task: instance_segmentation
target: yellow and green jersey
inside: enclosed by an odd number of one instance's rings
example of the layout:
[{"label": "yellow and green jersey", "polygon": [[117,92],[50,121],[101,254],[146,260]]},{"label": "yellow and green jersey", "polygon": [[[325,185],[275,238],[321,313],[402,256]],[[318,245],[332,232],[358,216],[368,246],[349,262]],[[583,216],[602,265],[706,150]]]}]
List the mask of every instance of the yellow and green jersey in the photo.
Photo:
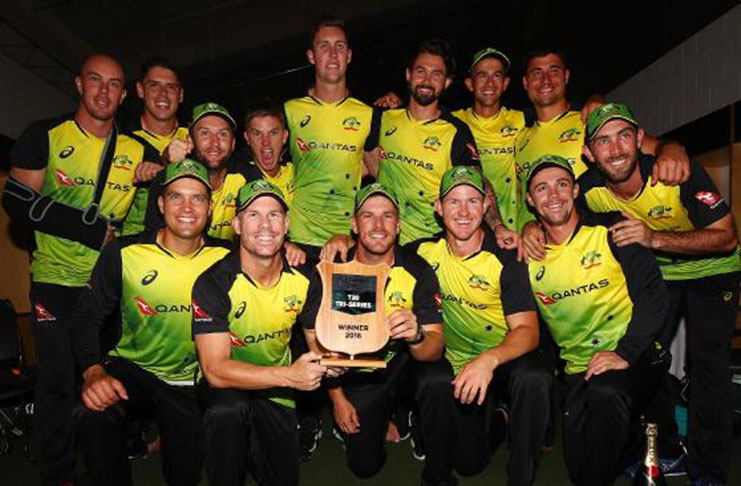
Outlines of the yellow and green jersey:
[{"label": "yellow and green jersey", "polygon": [[312,96],[289,100],[284,106],[287,125],[290,132],[289,149],[295,172],[295,191],[292,203],[289,234],[292,241],[321,247],[329,238],[337,234],[350,234],[350,218],[354,209],[354,197],[361,184],[364,151],[373,150],[377,144],[377,126],[380,112],[351,97],[332,103],[326,103]]},{"label": "yellow and green jersey", "polygon": [[377,180],[395,193],[398,200],[401,223],[400,244],[405,244],[440,233],[442,228],[435,217],[434,203],[439,193],[440,182],[445,171],[456,165],[480,166],[479,157],[471,131],[461,120],[444,111],[439,118],[430,120],[414,120],[405,108],[383,112],[379,137],[381,156]]},{"label": "yellow and green jersey", "polygon": [[[74,119],[74,113],[61,118],[33,123],[23,133],[11,151],[11,166],[31,170],[45,170],[45,179],[40,192],[54,201],[79,209],[87,209],[93,202],[99,175],[102,155],[106,142],[106,138],[99,138],[83,129]],[[86,284],[100,252],[75,241],[35,231],[36,248],[33,253],[31,269],[33,281],[80,288]],[[124,134],[118,134],[110,169],[100,201],[100,214],[114,223],[120,223],[128,212],[134,198],[134,171],[143,160],[156,160],[157,154],[134,139]]]},{"label": "yellow and green jersey", "polygon": [[[264,287],[253,280],[241,270],[239,250],[235,250],[204,273],[196,282],[193,291],[192,331],[194,335],[210,333],[228,333],[231,341],[231,358],[257,366],[287,366],[291,364],[291,354],[289,343],[293,327],[297,320],[304,320],[310,281],[307,270],[290,267],[284,257],[282,270],[278,282],[270,287]],[[257,392],[278,403],[293,408],[295,404],[292,390],[283,388],[271,388]]]},{"label": "yellow and green jersey", "polygon": [[101,362],[99,334],[108,316],[119,307],[120,311],[119,329],[103,334],[116,336],[116,344],[109,354],[130,361],[170,384],[194,385],[198,369],[194,344],[191,335],[191,290],[198,276],[228,253],[224,242],[206,238],[204,246],[191,255],[179,255],[161,246],[157,241],[157,230],[114,240],[102,253],[94,269],[89,286],[84,292],[73,317],[76,353],[82,369]]},{"label": "yellow and green jersey", "polygon": [[445,342],[445,354],[456,375],[465,364],[482,353],[500,344],[509,332],[506,316],[536,309],[527,275],[527,267],[516,259],[516,252],[500,249],[492,232],[486,229],[481,250],[467,256],[458,256],[452,253],[445,238],[418,241],[413,246],[422,257],[431,265],[438,277],[441,292]]},{"label": "yellow and green jersey", "polygon": [[[438,300],[440,298],[438,281],[434,271],[428,263],[411,249],[407,247],[401,247],[397,245],[394,249],[394,262],[389,273],[384,292],[385,306],[385,312],[387,316],[400,309],[407,309],[413,312],[419,325],[442,324],[442,316]],[[313,273],[311,284],[311,289],[309,293],[308,313],[301,323],[305,329],[314,329],[317,314],[321,304],[322,284],[317,272]],[[389,341],[387,346],[373,355],[388,362],[397,354],[406,350],[406,344],[400,340]],[[354,259],[355,248],[348,253],[348,261]],[[361,371],[372,371],[366,368]]]},{"label": "yellow and green jersey", "polygon": [[[594,212],[623,211],[630,214],[643,221],[653,230],[676,232],[690,231],[708,226],[729,214],[730,209],[703,167],[694,161],[691,165],[691,175],[688,181],[677,186],[667,186],[660,182],[653,185],[652,174],[655,157],[639,153],[639,166],[644,186],[633,198],[626,200],[620,198],[607,188],[603,175],[594,166],[579,178],[581,197],[588,207]],[[738,248],[724,255],[702,256],[693,256],[654,252],[664,278],[670,281],[688,280],[741,271],[741,260]]]},{"label": "yellow and green jersey", "polygon": [[[121,233],[124,236],[139,233],[145,230],[145,216],[147,208],[149,191],[149,183],[138,185],[137,184],[134,201],[124,221]],[[149,162],[160,162],[163,153],[173,139],[186,140],[189,130],[185,127],[178,127],[171,133],[165,136],[158,135],[143,128],[139,119],[135,127],[131,127],[130,135],[143,143],[149,143],[160,156],[155,160],[149,160]]]},{"label": "yellow and green jersey", "polygon": [[531,164],[543,155],[558,155],[567,159],[571,165],[577,177],[587,170],[587,166],[582,159],[582,147],[584,143],[585,126],[581,119],[581,113],[577,111],[567,111],[549,121],[535,121],[518,134],[515,144],[515,157],[516,167],[522,192],[518,220],[518,232],[523,228],[524,224],[535,219],[524,200],[527,189],[525,180]]},{"label": "yellow and green jersey", "polygon": [[453,114],[469,126],[475,140],[481,161],[482,171],[494,190],[498,207],[503,223],[510,229],[516,231],[520,200],[520,191],[515,162],[515,141],[518,134],[525,126],[525,120],[523,112],[502,107],[497,114],[489,118],[485,118],[476,114],[472,108],[453,112]]},{"label": "yellow and green jersey", "polygon": [[584,211],[574,232],[562,245],[546,244],[546,258],[540,262],[532,261],[528,266],[530,282],[542,318],[546,323],[556,343],[561,349],[561,356],[566,362],[566,372],[570,374],[583,372],[594,354],[603,351],[615,351],[631,364],[652,344],[663,322],[667,307],[666,289],[655,261],[650,251],[636,244],[620,248],[613,244],[608,228],[609,224],[618,220],[612,214],[610,222]]}]

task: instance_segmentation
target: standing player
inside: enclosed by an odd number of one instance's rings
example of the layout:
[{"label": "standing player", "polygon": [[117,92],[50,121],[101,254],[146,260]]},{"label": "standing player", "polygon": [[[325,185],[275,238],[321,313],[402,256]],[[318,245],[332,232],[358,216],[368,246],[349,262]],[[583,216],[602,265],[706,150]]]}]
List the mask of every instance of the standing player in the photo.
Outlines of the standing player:
[{"label": "standing player", "polygon": [[[136,82],[137,95],[143,102],[143,112],[136,122],[131,126],[127,128],[127,132],[144,143],[149,143],[159,154],[163,154],[168,145],[175,139],[185,142],[188,132],[186,127],[178,126],[177,114],[179,107],[183,100],[184,91],[180,83],[178,74],[172,65],[164,58],[157,57],[149,60],[142,66],[141,78]],[[149,184],[137,184],[135,199],[124,221],[122,235],[136,234],[144,230],[144,222],[149,191]]]},{"label": "standing player", "polygon": [[[174,485],[197,485],[201,477],[203,431],[194,386],[198,371],[195,349],[190,333],[191,308],[190,301],[193,283],[200,274],[228,253],[227,242],[211,239],[204,234],[210,212],[210,184],[205,166],[188,159],[168,165],[162,194],[157,202],[166,223],[164,228],[116,240],[103,251],[92,274],[89,286],[82,294],[72,320],[72,336],[77,360],[83,372],[82,407],[78,420],[78,433],[92,483],[96,485],[131,485],[130,463],[126,456],[125,432],[127,419],[153,413],[161,436],[163,467],[166,483]],[[102,332],[107,317],[119,310],[118,330]],[[101,345],[100,334],[116,336],[117,343],[109,353]]]},{"label": "standing player", "polygon": [[157,160],[157,154],[150,152],[136,140],[118,133],[114,121],[115,113],[126,95],[123,69],[114,58],[104,55],[93,55],[84,62],[75,82],[81,100],[75,113],[55,119],[31,123],[10,151],[11,174],[3,195],[3,204],[11,219],[28,222],[34,230],[36,247],[31,262],[32,275],[31,300],[34,310],[34,330],[39,362],[35,400],[35,425],[39,464],[43,484],[59,485],[73,480],[74,446],[71,416],[74,399],[74,363],[69,338],[69,317],[97,259],[101,248],[113,235],[113,224],[123,220],[133,200],[136,170],[143,160]]},{"label": "standing player", "polygon": [[440,282],[445,333],[445,358],[430,366],[419,366],[416,371],[417,404],[420,416],[420,428],[426,454],[423,484],[447,485],[456,483],[450,472],[455,468],[461,475],[473,475],[483,470],[502,438],[502,416],[495,417],[493,409],[498,402],[509,402],[510,416],[509,424],[510,452],[508,464],[508,485],[531,485],[534,479],[548,419],[551,373],[536,352],[539,336],[538,323],[525,265],[516,261],[515,251],[501,249],[491,231],[482,223],[488,204],[482,174],[470,167],[454,167],[443,174],[436,206],[445,226],[445,237],[437,239],[421,240],[416,243],[418,253],[433,266]]},{"label": "standing player", "polygon": [[282,250],[289,223],[287,212],[288,206],[279,189],[263,179],[243,185],[237,197],[237,213],[233,220],[234,229],[239,237],[239,247],[204,273],[197,281],[193,290],[193,312],[192,329],[205,381],[201,383],[201,399],[205,409],[204,422],[206,429],[206,462],[210,485],[243,485],[247,468],[260,485],[297,485],[299,469],[298,433],[293,389],[316,390],[327,368],[318,364],[319,357],[313,353],[305,353],[292,363],[289,341],[294,323],[306,320],[309,279],[302,271],[289,265]]},{"label": "standing player", "polygon": [[373,150],[377,144],[380,111],[376,111],[349,95],[346,79],[347,68],[352,59],[345,23],[338,19],[325,17],[318,22],[311,35],[311,44],[306,52],[308,60],[315,68],[315,83],[306,96],[289,100],[285,105],[286,122],[290,133],[289,149],[295,169],[295,193],[293,198],[290,237],[292,241],[305,247],[310,259],[317,260],[320,248],[331,237],[337,234],[349,235],[355,194],[360,187],[361,177],[365,172],[364,153]]},{"label": "standing player", "polygon": [[668,357],[655,342],[667,309],[666,289],[652,254],[638,245],[621,245],[609,226],[611,220],[605,215],[598,217],[587,211],[577,211],[574,202],[579,190],[570,161],[558,155],[540,157],[532,166],[527,176],[527,201],[534,209],[546,232],[545,260],[529,264],[530,280],[540,311],[566,363],[566,392],[564,410],[564,452],[571,482],[579,486],[612,485],[619,471],[631,424],[657,389],[666,373]]}]

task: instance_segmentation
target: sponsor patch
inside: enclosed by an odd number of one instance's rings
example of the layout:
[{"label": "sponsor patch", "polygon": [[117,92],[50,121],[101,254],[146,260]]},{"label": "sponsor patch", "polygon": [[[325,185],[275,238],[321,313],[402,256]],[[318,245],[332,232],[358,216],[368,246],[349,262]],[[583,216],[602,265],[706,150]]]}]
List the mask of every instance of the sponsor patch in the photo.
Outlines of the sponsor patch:
[{"label": "sponsor patch", "polygon": [[703,203],[712,209],[714,209],[723,202],[723,197],[719,194],[707,191],[701,191],[696,193],[694,197],[699,201]]}]

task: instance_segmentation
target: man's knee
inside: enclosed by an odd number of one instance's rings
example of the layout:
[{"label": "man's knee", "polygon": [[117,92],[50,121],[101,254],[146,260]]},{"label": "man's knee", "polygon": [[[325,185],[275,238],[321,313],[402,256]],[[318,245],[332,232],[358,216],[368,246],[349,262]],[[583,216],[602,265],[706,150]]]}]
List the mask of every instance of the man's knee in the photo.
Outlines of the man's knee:
[{"label": "man's knee", "polygon": [[452,387],[453,373],[450,364],[444,360],[436,362],[415,363],[414,370],[415,394],[416,400],[427,398],[444,396],[452,394]]},{"label": "man's knee", "polygon": [[587,404],[591,410],[603,411],[607,413],[619,413],[629,418],[632,405],[632,400],[630,396],[626,391],[607,380],[601,380],[599,376],[592,379],[587,392]]},{"label": "man's knee", "polygon": [[513,367],[510,378],[510,389],[512,394],[525,393],[529,396],[541,396],[547,398],[553,383],[553,372],[544,360],[536,356],[532,356],[522,361]]},{"label": "man's knee", "polygon": [[78,434],[82,437],[89,437],[95,434],[107,434],[113,429],[122,429],[126,416],[125,411],[120,404],[115,404],[108,407],[102,411],[97,411],[89,409],[84,404],[80,404],[73,410],[73,418],[77,428]]},{"label": "man's knee", "polygon": [[355,476],[361,479],[366,479],[371,477],[378,473],[385,463],[386,455],[383,450],[377,453],[367,450],[360,450],[357,454],[353,454],[348,449],[347,460],[348,467]]},{"label": "man's knee", "polygon": [[208,429],[225,427],[229,428],[236,427],[244,427],[248,420],[249,412],[249,403],[237,391],[231,390],[213,390],[208,392],[211,396],[203,416],[203,423]]}]

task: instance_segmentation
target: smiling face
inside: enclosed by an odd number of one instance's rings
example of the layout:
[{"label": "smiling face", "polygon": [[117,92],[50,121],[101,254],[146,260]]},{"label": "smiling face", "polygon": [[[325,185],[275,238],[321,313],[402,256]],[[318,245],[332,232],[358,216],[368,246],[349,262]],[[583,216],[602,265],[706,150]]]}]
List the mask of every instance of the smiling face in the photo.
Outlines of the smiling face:
[{"label": "smiling face", "polygon": [[240,245],[250,256],[262,258],[272,258],[280,252],[288,229],[289,220],[285,209],[277,199],[271,196],[266,195],[258,197],[236,215],[232,221],[232,225],[239,236]]},{"label": "smiling face", "polygon": [[215,115],[208,115],[197,121],[192,130],[192,135],[195,148],[196,157],[211,171],[225,167],[234,149],[235,141],[231,125],[222,117]]},{"label": "smiling face", "polygon": [[169,121],[175,118],[179,106],[183,99],[183,91],[176,73],[170,69],[162,66],[153,66],[147,72],[144,78],[136,83],[137,95],[143,100],[145,111],[155,119],[159,121]]},{"label": "smiling face", "polygon": [[523,79],[523,85],[531,102],[536,106],[547,107],[565,101],[566,97],[566,87],[569,80],[570,72],[565,66],[562,59],[556,53],[549,53],[549,54],[531,59],[526,69],[526,73]]},{"label": "smiling face", "polygon": [[585,154],[589,160],[595,163],[597,168],[610,183],[618,184],[626,181],[638,171],[638,153],[642,143],[644,132],[625,120],[615,119],[608,122],[594,135],[590,139]]},{"label": "smiling face", "polygon": [[575,183],[572,175],[564,169],[559,167],[547,167],[537,171],[530,181],[527,196],[527,203],[534,208],[541,222],[548,226],[560,226],[572,221],[577,215],[574,209],[574,201],[578,194],[578,187]]},{"label": "smiling face", "polygon": [[451,189],[442,200],[436,200],[436,210],[442,217],[446,232],[450,234],[458,241],[468,241],[481,226],[485,214],[488,208],[488,201],[480,191],[470,185],[462,184]]},{"label": "smiling face", "polygon": [[327,25],[320,28],[314,37],[312,47],[307,50],[307,57],[310,63],[314,65],[317,80],[331,84],[335,84],[344,81],[346,76],[347,68],[352,58],[352,51],[349,47],[347,38],[343,29],[339,27]]},{"label": "smiling face", "polygon": [[80,98],[80,106],[91,118],[101,121],[108,121],[112,119],[126,95],[123,70],[116,60],[107,56],[97,55],[89,58],[84,64],[79,75],[75,77],[75,82]]},{"label": "smiling face", "polygon": [[351,221],[353,231],[358,234],[358,243],[367,252],[379,256],[384,255],[393,250],[394,244],[400,231],[400,221],[397,207],[384,195],[376,195],[368,198],[355,213]]},{"label": "smiling face", "polygon": [[437,101],[445,90],[450,84],[452,80],[447,72],[444,59],[441,56],[425,52],[421,52],[416,58],[411,68],[406,69],[406,77],[408,84],[408,90],[414,101],[421,106],[427,106]]},{"label": "smiling face", "polygon": [[478,62],[474,67],[469,78],[465,79],[465,84],[469,91],[473,93],[476,105],[484,107],[493,107],[498,105],[503,94],[506,90],[509,84],[509,77],[507,76],[505,67],[501,60],[494,57],[488,57]]},{"label": "smiling face", "polygon": [[158,205],[163,217],[167,231],[182,239],[193,239],[201,236],[206,226],[211,210],[211,201],[210,192],[204,183],[191,177],[183,177],[173,181],[165,187],[162,194],[158,199]]},{"label": "smiling face", "polygon": [[280,119],[276,116],[268,115],[264,116],[253,117],[245,128],[244,137],[252,152],[255,162],[261,170],[272,177],[276,176],[280,168],[279,162],[283,147],[288,138],[288,131],[284,129]]}]

